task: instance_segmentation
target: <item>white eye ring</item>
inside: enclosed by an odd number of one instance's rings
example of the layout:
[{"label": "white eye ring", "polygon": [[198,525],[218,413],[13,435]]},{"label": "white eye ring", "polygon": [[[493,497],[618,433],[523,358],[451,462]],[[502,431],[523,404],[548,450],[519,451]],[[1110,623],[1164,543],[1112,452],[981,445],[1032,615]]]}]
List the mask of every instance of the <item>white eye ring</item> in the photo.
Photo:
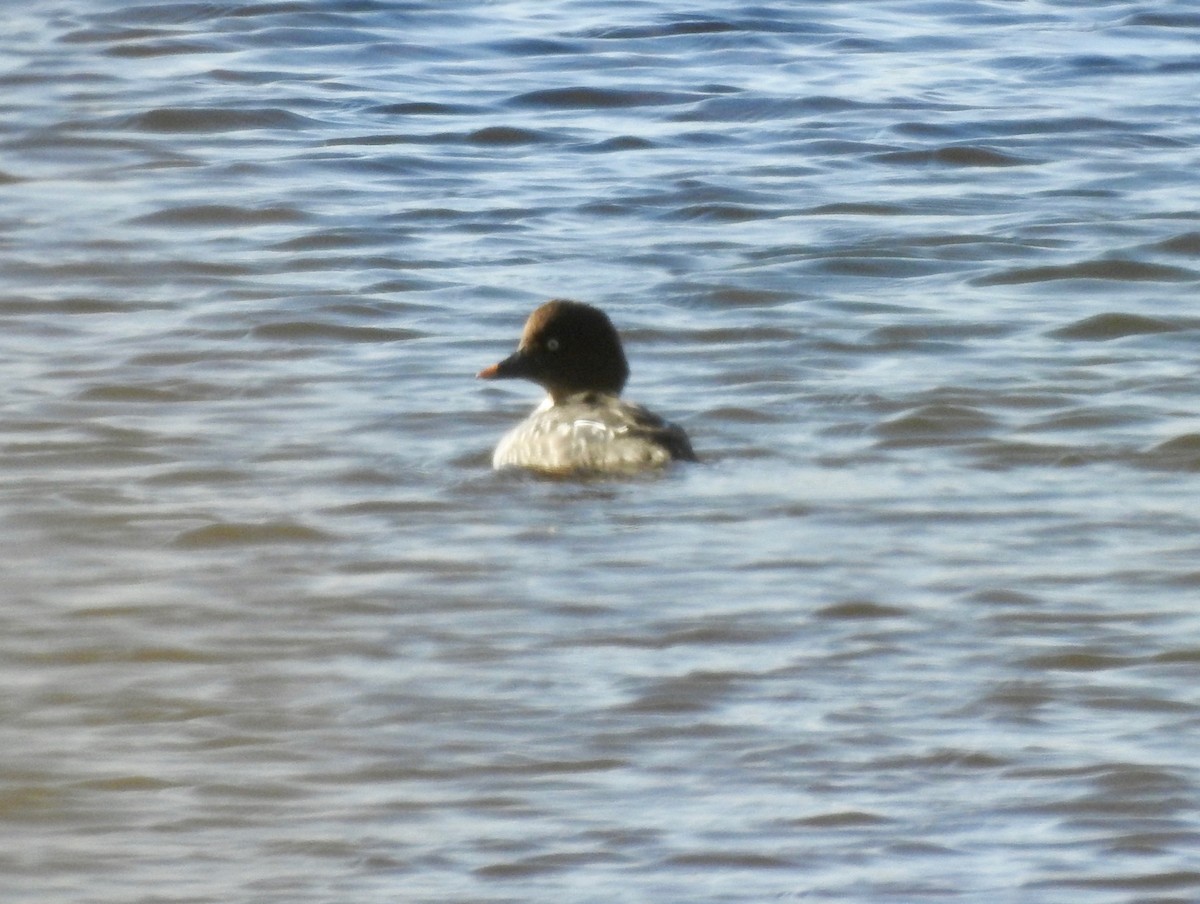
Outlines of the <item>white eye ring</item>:
[{"label": "white eye ring", "polygon": [[546,347],[548,351],[554,352],[558,350],[560,346],[559,341],[555,338],[549,338],[546,342]]}]

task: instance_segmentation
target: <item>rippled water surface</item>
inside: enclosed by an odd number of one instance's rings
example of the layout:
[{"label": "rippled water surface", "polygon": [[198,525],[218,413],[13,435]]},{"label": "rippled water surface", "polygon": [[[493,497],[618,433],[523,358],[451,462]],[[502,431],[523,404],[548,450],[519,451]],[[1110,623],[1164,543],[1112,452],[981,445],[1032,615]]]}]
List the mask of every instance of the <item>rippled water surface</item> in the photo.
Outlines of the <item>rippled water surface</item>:
[{"label": "rippled water surface", "polygon": [[[166,2],[51,0],[8,11],[0,46],[0,512],[4,546],[0,612],[0,866],[6,902],[760,902],[764,901],[1187,902],[1200,899],[1200,306],[1200,14],[1187,2],[590,3]],[[636,480],[550,481],[490,471],[490,448],[537,400],[536,387],[472,379],[512,348],[526,313],[552,295],[599,303],[623,330],[633,370],[629,395],[686,426],[704,463]]]}]

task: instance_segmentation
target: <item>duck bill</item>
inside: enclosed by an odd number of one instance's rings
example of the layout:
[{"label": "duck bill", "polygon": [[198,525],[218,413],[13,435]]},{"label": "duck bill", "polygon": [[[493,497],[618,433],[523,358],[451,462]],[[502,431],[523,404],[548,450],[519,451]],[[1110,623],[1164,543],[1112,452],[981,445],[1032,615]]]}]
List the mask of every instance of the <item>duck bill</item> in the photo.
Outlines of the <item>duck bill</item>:
[{"label": "duck bill", "polygon": [[477,378],[484,379],[517,378],[532,378],[532,371],[529,359],[519,350],[505,359],[482,370],[477,374]]}]

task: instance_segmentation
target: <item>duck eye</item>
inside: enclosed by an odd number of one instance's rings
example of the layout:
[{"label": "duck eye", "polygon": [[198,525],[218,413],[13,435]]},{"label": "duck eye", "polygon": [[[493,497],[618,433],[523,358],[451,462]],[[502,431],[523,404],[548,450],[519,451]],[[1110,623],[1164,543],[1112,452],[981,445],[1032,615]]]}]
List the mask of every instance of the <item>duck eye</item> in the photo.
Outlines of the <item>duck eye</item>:
[{"label": "duck eye", "polygon": [[548,351],[554,352],[558,350],[560,346],[559,341],[555,338],[550,338],[546,340],[545,346]]}]

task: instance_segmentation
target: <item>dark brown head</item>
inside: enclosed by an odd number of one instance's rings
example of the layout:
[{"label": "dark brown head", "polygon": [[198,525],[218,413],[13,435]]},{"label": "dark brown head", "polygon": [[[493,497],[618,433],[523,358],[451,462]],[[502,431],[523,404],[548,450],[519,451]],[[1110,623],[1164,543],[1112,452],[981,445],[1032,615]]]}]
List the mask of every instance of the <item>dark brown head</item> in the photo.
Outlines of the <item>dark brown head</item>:
[{"label": "dark brown head", "polygon": [[556,402],[576,393],[593,390],[618,395],[625,384],[629,371],[618,335],[607,315],[595,307],[579,302],[557,299],[541,305],[528,317],[517,351],[506,359],[481,371],[478,376],[485,379],[519,377],[528,379],[544,387]]}]

